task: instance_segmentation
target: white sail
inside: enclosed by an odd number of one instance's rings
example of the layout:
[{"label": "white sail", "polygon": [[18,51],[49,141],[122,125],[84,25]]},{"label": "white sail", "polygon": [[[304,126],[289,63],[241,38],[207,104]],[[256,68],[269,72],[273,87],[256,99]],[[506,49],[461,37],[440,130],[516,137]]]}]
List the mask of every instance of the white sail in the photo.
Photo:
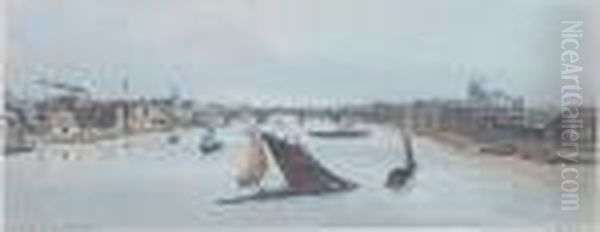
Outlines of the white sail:
[{"label": "white sail", "polygon": [[265,175],[268,168],[268,158],[265,153],[262,143],[259,138],[255,135],[253,135],[250,142],[248,147],[245,152],[236,157],[235,163],[235,167],[236,171],[235,177],[239,187],[247,187],[258,186],[261,181]]}]

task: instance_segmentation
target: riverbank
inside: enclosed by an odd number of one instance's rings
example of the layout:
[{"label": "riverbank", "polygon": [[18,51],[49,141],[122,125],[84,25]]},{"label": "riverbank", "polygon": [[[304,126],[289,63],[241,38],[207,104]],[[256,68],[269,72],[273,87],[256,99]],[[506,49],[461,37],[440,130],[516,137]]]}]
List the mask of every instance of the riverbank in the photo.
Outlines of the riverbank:
[{"label": "riverbank", "polygon": [[427,137],[436,141],[439,142],[450,145],[456,149],[467,150],[475,149],[478,150],[481,146],[479,145],[473,140],[466,136],[461,135],[457,133],[447,132],[443,131],[425,130],[420,130],[415,132],[419,136]]},{"label": "riverbank", "polygon": [[92,133],[83,133],[79,136],[63,137],[59,137],[48,135],[30,135],[28,141],[32,141],[29,146],[18,149],[14,149],[11,147],[5,147],[4,151],[6,156],[13,156],[34,151],[40,147],[48,147],[57,146],[62,147],[74,145],[92,145],[105,142],[115,141],[157,133],[162,134],[174,132],[180,130],[190,130],[198,128],[197,126],[183,126],[179,127],[157,128],[141,130],[122,131],[122,130],[116,131],[112,130],[110,131],[95,131]]},{"label": "riverbank", "polygon": [[[416,134],[450,146],[461,151],[465,154],[474,155],[485,155],[499,157],[508,156],[518,158],[524,161],[530,161],[534,163],[556,165],[567,162],[554,154],[555,149],[549,144],[543,141],[523,141],[515,139],[511,141],[501,141],[494,143],[485,143],[479,142],[469,136],[449,131],[431,130],[418,130]],[[580,151],[577,163],[586,165],[595,164],[595,154],[590,151]]]}]

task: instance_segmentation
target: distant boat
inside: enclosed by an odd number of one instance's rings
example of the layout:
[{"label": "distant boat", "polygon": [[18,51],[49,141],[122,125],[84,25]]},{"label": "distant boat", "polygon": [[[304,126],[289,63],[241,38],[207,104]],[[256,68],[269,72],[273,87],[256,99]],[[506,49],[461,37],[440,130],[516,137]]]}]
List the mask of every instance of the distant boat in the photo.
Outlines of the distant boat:
[{"label": "distant boat", "polygon": [[203,154],[210,154],[219,150],[223,147],[223,143],[217,139],[213,128],[209,129],[207,134],[203,135],[200,144],[200,150],[201,150]]},{"label": "distant boat", "polygon": [[506,155],[506,156],[514,154],[517,151],[517,147],[513,144],[509,143],[501,143],[499,144],[494,144],[486,146],[481,147],[480,150],[481,153],[489,153],[499,155]]},{"label": "distant boat", "polygon": [[339,125],[332,128],[312,130],[308,132],[309,135],[314,137],[329,138],[355,138],[364,137],[370,135],[370,131],[366,129],[357,128],[347,123],[342,124],[344,125]]},{"label": "distant boat", "polygon": [[175,145],[179,143],[180,141],[180,137],[177,135],[172,135],[168,137],[167,142],[170,144]]},{"label": "distant boat", "polygon": [[206,138],[201,141],[200,148],[203,154],[210,154],[220,150],[223,146],[223,143],[214,139],[210,138]]},{"label": "distant boat", "polygon": [[[322,165],[309,153],[300,144],[292,144],[269,133],[257,133],[253,138],[249,150],[237,161],[238,174],[236,177],[237,182],[240,187],[258,187],[260,191],[254,194],[219,201],[220,203],[227,204],[241,203],[246,201],[279,199],[288,197],[299,196],[311,196],[352,190],[358,187],[358,185],[350,181],[344,179],[334,174]],[[286,184],[284,188],[278,189],[264,189],[260,187],[261,183],[268,169],[275,169],[280,171]],[[270,159],[274,161],[272,165],[268,164]]]},{"label": "distant boat", "polygon": [[33,151],[35,148],[34,146],[30,145],[6,145],[4,151],[6,156],[20,153],[24,153]]},{"label": "distant boat", "polygon": [[365,130],[357,130],[351,129],[353,130],[345,129],[337,129],[335,130],[321,130],[309,131],[308,133],[310,136],[326,138],[355,138],[368,136],[370,134],[369,131]]}]

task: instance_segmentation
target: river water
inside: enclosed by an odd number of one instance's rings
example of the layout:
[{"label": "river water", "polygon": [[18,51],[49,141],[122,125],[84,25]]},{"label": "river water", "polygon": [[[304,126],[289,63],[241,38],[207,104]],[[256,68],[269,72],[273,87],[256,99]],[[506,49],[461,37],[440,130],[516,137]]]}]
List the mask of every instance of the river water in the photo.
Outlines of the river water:
[{"label": "river water", "polygon": [[[162,134],[146,134],[116,141],[105,141],[91,145],[63,146],[56,145],[44,147],[29,154],[12,157],[6,161],[7,207],[7,222],[16,225],[126,227],[193,227],[298,226],[524,226],[549,224],[563,218],[559,209],[560,171],[555,167],[520,161],[516,158],[483,156],[462,150],[456,150],[426,138],[415,138],[415,152],[419,167],[416,177],[405,190],[394,192],[382,187],[389,170],[404,163],[403,151],[398,134],[389,129],[372,126],[372,136],[366,138],[339,140],[329,140],[301,137],[302,141],[324,165],[340,176],[356,182],[361,186],[355,191],[318,197],[303,197],[230,205],[219,205],[216,201],[223,198],[239,196],[248,192],[236,187],[232,177],[231,161],[243,148],[246,141],[244,127],[234,126],[217,132],[226,144],[225,149],[210,156],[202,156],[198,149],[201,131],[195,129]],[[182,140],[175,146],[166,142],[171,134],[178,134]]]}]

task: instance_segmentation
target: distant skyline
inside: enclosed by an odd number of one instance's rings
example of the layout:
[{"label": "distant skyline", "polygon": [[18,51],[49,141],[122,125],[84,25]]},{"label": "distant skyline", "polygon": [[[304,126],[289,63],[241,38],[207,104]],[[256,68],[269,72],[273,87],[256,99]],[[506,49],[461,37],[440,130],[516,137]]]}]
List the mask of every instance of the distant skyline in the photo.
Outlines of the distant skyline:
[{"label": "distant skyline", "polygon": [[170,1],[148,0],[143,1],[129,0],[10,0],[8,12],[9,89],[24,95],[40,95],[46,90],[26,85],[37,78],[54,79],[93,88],[98,95],[113,96],[123,93],[122,81],[129,78],[131,95],[166,96],[177,90],[185,97],[208,101],[241,102],[264,102],[270,104],[288,104],[318,102],[405,101],[417,98],[464,98],[468,81],[476,76],[483,78],[490,87],[503,89],[512,94],[525,96],[530,104],[551,103],[561,93],[553,87],[560,81],[558,74],[560,47],[555,44],[560,39],[556,30],[562,17],[577,15],[586,1],[553,0],[497,1],[456,0],[452,1],[342,0],[321,1],[261,0],[176,0]]}]

